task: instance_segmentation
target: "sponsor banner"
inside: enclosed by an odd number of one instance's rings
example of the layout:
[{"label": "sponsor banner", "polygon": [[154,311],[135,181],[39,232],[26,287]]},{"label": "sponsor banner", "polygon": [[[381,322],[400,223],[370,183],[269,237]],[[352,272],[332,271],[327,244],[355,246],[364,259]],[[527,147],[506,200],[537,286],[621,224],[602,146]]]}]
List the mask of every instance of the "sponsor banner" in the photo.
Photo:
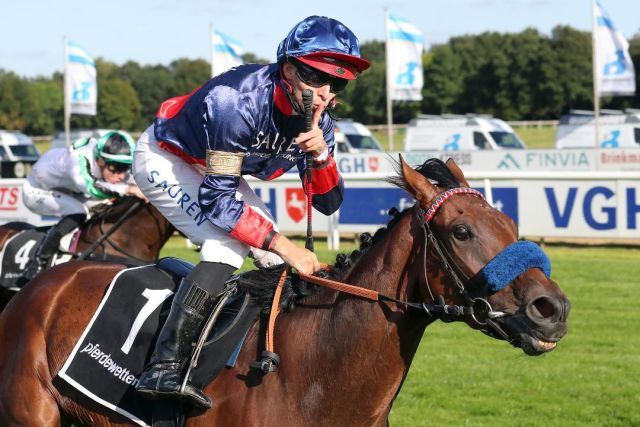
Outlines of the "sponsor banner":
[{"label": "sponsor banner", "polygon": [[530,172],[549,171],[560,172],[571,171],[576,172],[599,171],[640,171],[640,149],[628,148],[630,149],[579,149],[545,150],[464,151],[422,151],[399,153],[384,153],[363,155],[357,154],[340,154],[336,159],[340,173],[384,173],[391,174],[395,173],[393,162],[397,161],[400,153],[407,163],[413,166],[419,165],[429,158],[438,158],[445,161],[451,158],[465,171],[478,171],[487,172],[491,171],[514,172],[526,171]]},{"label": "sponsor banner", "polygon": [[[476,179],[470,180],[471,186],[484,193],[490,189],[492,202],[495,207],[509,216],[518,224],[521,235],[528,236],[598,238],[638,238],[640,218],[640,181],[631,179],[621,180],[594,180],[529,178],[492,180],[490,186],[485,189],[485,181]],[[372,232],[389,221],[388,210],[393,207],[402,210],[412,205],[414,201],[406,192],[382,181],[382,176],[359,176],[356,174],[345,176],[345,199],[338,215],[338,229],[340,233]],[[306,207],[298,179],[281,178],[272,182],[250,180],[250,184],[275,213],[279,228],[284,232],[305,234],[306,228]],[[326,233],[329,229],[329,219],[316,211],[313,215],[313,228],[315,232]]]},{"label": "sponsor banner", "polygon": [[[517,169],[512,176],[506,175],[500,179],[484,180],[479,172],[470,181],[470,185],[483,192],[490,191],[493,205],[515,220],[524,236],[604,238],[639,238],[638,225],[640,221],[640,180],[626,171],[626,177],[617,180],[613,172],[605,179],[592,179],[591,175],[583,174],[585,179],[566,177],[555,179],[542,176],[529,176],[525,179],[516,179]],[[375,174],[365,172],[345,173],[345,200],[337,216],[338,230],[343,233],[357,233],[375,230],[389,221],[388,210],[393,207],[401,210],[414,204],[412,198],[405,192],[383,181],[384,176],[390,175],[389,171]],[[287,174],[275,180],[268,182],[247,178],[249,183],[273,214],[280,230],[286,233],[305,234],[307,213],[306,201],[298,174]],[[41,218],[28,212],[21,202],[20,180],[2,180],[0,187],[0,223],[21,220],[33,223],[42,223]],[[336,223],[336,217],[330,218],[316,211],[312,215],[314,232],[325,233],[330,231],[330,223]]]},{"label": "sponsor banner", "polygon": [[0,224],[16,221],[29,223],[37,226],[50,225],[57,222],[57,218],[43,217],[32,212],[26,207],[22,201],[22,184],[25,179],[0,179]]},{"label": "sponsor banner", "polygon": [[638,238],[640,217],[640,181],[634,180],[542,181],[521,181],[517,184],[519,192],[526,196],[526,200],[522,200],[520,208],[521,213],[520,234],[532,236],[601,238]]},{"label": "sponsor banner", "polygon": [[609,150],[597,150],[597,168],[600,170],[623,171],[640,171],[640,149],[611,149]]}]

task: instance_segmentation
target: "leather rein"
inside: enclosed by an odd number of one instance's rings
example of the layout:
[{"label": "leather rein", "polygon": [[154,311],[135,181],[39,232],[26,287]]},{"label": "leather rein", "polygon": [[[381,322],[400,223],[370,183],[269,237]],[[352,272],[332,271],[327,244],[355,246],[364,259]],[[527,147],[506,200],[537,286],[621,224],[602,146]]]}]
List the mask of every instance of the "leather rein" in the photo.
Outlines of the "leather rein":
[{"label": "leather rein", "polygon": [[[500,311],[494,311],[487,299],[480,297],[471,297],[464,283],[470,284],[471,280],[461,269],[439,237],[434,232],[431,227],[430,222],[435,216],[440,208],[448,199],[457,194],[467,194],[484,199],[483,194],[476,190],[465,187],[457,187],[439,194],[429,208],[425,210],[417,202],[414,206],[414,211],[424,233],[423,262],[423,272],[426,288],[433,303],[417,302],[402,300],[383,294],[377,291],[329,279],[319,277],[298,272],[299,277],[311,283],[372,301],[389,301],[420,311],[431,318],[449,322],[459,320],[469,315],[479,326],[491,328],[487,333],[492,332],[509,342],[513,340],[499,324],[500,319],[511,314]],[[271,308],[265,343],[265,351],[261,354],[261,358],[251,364],[252,367],[267,373],[277,370],[280,362],[279,356],[274,352],[274,335],[275,321],[279,313],[280,296],[287,276],[291,271],[290,267],[286,267],[283,272],[277,286]],[[459,294],[465,303],[461,305],[452,305],[446,304],[443,296],[434,294],[429,284],[427,272],[427,257],[429,245],[433,247],[444,271],[453,281]]]},{"label": "leather rein", "polygon": [[[465,187],[458,187],[446,191],[438,195],[429,208],[425,210],[417,202],[414,207],[414,211],[424,233],[423,262],[423,273],[427,291],[433,303],[417,302],[402,300],[368,289],[332,280],[306,274],[298,273],[303,279],[314,284],[374,301],[391,301],[407,307],[419,310],[428,316],[446,322],[458,320],[468,315],[479,325],[489,327],[507,342],[512,340],[495,320],[510,315],[506,312],[494,311],[486,298],[478,297],[471,297],[464,283],[468,284],[472,281],[461,269],[443,243],[430,226],[430,222],[435,216],[442,205],[451,197],[457,194],[468,194],[485,199],[479,191]],[[444,271],[453,281],[458,293],[465,303],[461,305],[452,305],[446,304],[443,296],[434,294],[429,284],[427,272],[427,257],[429,245],[434,249]]]}]

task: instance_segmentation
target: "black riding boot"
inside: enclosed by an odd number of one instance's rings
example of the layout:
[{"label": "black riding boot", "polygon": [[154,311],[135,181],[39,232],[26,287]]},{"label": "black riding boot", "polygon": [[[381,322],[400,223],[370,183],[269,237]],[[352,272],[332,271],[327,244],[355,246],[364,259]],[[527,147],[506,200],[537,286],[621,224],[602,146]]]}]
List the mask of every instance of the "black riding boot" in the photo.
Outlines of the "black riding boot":
[{"label": "black riding boot", "polygon": [[[149,364],[142,373],[135,389],[149,399],[158,399],[174,397],[179,400],[199,408],[207,409],[211,407],[211,401],[201,390],[190,384],[186,385],[184,391],[180,392],[186,367],[193,350],[193,344],[199,336],[206,320],[213,309],[217,300],[215,296],[219,294],[226,280],[234,270],[230,265],[202,262],[181,283],[172,303],[169,315],[158,337],[154,351]],[[201,287],[202,284],[215,291],[211,293]]]},{"label": "black riding boot", "polygon": [[25,269],[23,276],[27,281],[31,280],[38,274],[47,267],[50,259],[57,251],[62,237],[81,225],[86,219],[86,214],[73,214],[64,217],[56,224],[49,229],[36,251],[34,258],[28,264]]}]

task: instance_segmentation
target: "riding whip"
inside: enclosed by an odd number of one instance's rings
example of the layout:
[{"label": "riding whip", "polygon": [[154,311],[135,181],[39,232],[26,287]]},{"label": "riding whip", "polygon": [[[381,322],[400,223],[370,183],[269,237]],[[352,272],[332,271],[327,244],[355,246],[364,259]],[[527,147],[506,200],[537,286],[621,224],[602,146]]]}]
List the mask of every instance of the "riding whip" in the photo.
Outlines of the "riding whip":
[{"label": "riding whip", "polygon": [[[312,179],[313,159],[311,153],[306,153],[305,191],[307,196],[307,232],[305,248],[313,252],[314,248],[312,230]],[[305,131],[308,132],[312,130],[313,96],[313,92],[309,89],[305,89],[302,93],[305,123]]]},{"label": "riding whip", "polygon": [[[275,291],[271,307],[265,342],[265,349],[262,353],[260,358],[250,364],[251,368],[259,370],[265,374],[276,371],[280,364],[280,359],[278,355],[274,350],[274,337],[275,322],[280,310],[280,304],[281,294],[286,278],[290,273],[290,267],[286,267],[283,271]],[[306,153],[305,159],[306,163],[306,167],[304,183],[305,192],[307,197],[307,235],[305,248],[313,252],[312,217],[312,175],[313,159],[311,153]],[[313,92],[306,88],[302,93],[304,111],[305,127],[306,132],[311,131],[313,126],[312,116],[313,110]]]}]

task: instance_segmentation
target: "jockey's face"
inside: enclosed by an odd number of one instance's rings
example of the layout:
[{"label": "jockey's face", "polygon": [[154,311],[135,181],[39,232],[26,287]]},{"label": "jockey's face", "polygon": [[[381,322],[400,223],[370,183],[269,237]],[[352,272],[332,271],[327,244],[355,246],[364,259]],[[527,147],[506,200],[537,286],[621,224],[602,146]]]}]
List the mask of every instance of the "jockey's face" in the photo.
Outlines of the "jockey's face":
[{"label": "jockey's face", "polygon": [[109,183],[115,184],[123,182],[129,169],[124,169],[121,167],[117,167],[116,165],[108,164],[99,158],[97,162],[101,170],[102,176],[105,181]]},{"label": "jockey's face", "polygon": [[292,97],[298,105],[300,110],[304,110],[302,95],[303,90],[310,89],[313,93],[313,110],[315,111],[320,105],[324,105],[325,109],[328,107],[333,107],[335,103],[336,94],[332,92],[331,84],[328,82],[325,84],[317,87],[307,84],[301,77],[295,65],[289,62],[285,62],[283,66],[283,73],[286,80],[295,90],[295,92]]}]

